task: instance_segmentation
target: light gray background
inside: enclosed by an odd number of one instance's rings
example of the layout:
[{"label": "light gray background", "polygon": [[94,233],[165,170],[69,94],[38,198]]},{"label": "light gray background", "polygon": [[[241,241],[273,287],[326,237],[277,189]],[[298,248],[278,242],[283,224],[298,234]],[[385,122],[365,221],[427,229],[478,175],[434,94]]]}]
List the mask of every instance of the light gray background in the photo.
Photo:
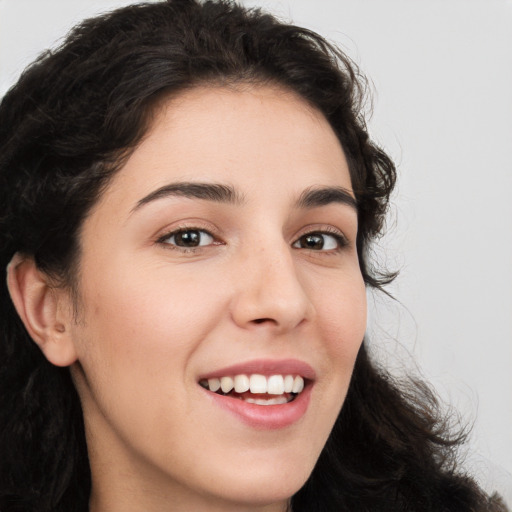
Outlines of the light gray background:
[{"label": "light gray background", "polygon": [[[405,369],[430,379],[444,400],[454,404],[474,427],[465,465],[488,489],[498,488],[512,504],[512,200],[512,0],[245,0],[245,5],[260,5],[295,23],[312,28],[338,43],[355,60],[370,79],[374,93],[374,113],[369,126],[373,136],[397,162],[400,175],[398,189],[393,201],[388,234],[377,247],[378,258],[392,268],[401,268],[401,275],[391,288],[399,303],[370,295],[369,336],[378,355],[399,372]],[[92,14],[132,2],[124,0],[0,0],[0,97],[24,68],[40,51],[54,44],[73,24]]]}]

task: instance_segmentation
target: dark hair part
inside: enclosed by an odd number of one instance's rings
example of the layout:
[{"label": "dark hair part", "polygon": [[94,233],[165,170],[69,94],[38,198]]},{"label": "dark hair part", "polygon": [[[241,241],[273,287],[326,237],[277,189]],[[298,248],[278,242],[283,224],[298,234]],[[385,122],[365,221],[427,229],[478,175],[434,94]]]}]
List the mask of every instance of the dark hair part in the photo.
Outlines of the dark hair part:
[{"label": "dark hair part", "polygon": [[[225,1],[170,0],[125,7],[77,26],[58,50],[44,54],[24,72],[17,84],[5,96],[0,106],[0,267],[5,267],[16,252],[33,257],[38,267],[62,285],[73,287],[79,266],[80,225],[114,174],[142,139],[161,100],[197,85],[275,84],[295,92],[325,115],[341,143],[348,161],[359,214],[358,250],[362,275],[368,285],[379,288],[393,277],[377,273],[370,265],[367,253],[369,243],[380,234],[395,176],[395,168],[385,153],[369,140],[363,116],[364,81],[346,56],[312,31],[281,23],[272,16]],[[363,343],[343,409],[310,479],[292,499],[293,511],[466,511],[502,510],[497,502],[493,506],[470,479],[455,475],[451,449],[462,439],[450,438],[437,412],[435,397],[423,386],[400,388],[369,360]],[[50,365],[28,335],[11,302],[5,283],[0,288],[0,511],[87,511],[90,488],[90,475],[80,402],[67,369]]]}]

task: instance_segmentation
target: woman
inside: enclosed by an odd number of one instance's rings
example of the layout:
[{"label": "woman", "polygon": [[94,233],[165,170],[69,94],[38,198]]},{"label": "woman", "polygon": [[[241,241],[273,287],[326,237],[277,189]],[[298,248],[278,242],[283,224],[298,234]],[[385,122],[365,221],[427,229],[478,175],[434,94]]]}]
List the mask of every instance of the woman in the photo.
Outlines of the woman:
[{"label": "woman", "polygon": [[1,263],[8,268],[7,285],[2,287],[1,448],[1,511],[25,510],[156,511],[162,510],[371,511],[505,510],[454,468],[453,450],[463,437],[451,435],[437,414],[435,399],[422,384],[401,389],[367,357],[363,340],[366,322],[365,286],[380,288],[393,277],[373,270],[366,250],[380,230],[396,174],[391,160],[369,140],[361,113],[361,82],[349,60],[317,35],[229,3],[180,0],[125,8],[77,27],[59,51],[38,60],[5,97],[0,108]]}]

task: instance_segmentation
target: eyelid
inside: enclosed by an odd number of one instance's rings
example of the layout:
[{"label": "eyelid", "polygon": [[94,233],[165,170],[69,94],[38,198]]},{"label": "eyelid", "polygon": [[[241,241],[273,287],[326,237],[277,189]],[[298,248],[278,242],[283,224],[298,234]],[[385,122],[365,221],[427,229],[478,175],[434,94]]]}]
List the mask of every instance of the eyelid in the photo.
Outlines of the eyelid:
[{"label": "eyelid", "polygon": [[[222,239],[220,238],[219,231],[216,227],[203,221],[195,220],[191,220],[189,221],[182,221],[178,224],[174,226],[170,226],[161,230],[155,237],[155,243],[163,245],[169,248],[185,251],[197,250],[214,245],[219,245],[223,243]],[[198,231],[206,233],[213,238],[213,243],[208,245],[187,248],[171,244],[166,241],[173,236],[185,231]]]},{"label": "eyelid", "polygon": [[[155,243],[163,245],[171,249],[176,249],[185,252],[192,252],[216,245],[224,245],[225,241],[221,238],[218,227],[202,220],[191,219],[186,221],[181,221],[173,226],[169,226],[161,230],[155,237]],[[320,253],[332,253],[338,251],[351,244],[350,240],[341,229],[331,225],[321,224],[314,224],[303,227],[294,237],[292,243],[292,248],[302,237],[313,234],[329,235],[335,238],[339,246],[335,249],[317,250],[311,249],[312,251]],[[200,245],[193,247],[187,247],[175,245],[167,242],[168,239],[184,231],[199,231],[205,233],[213,238],[213,243],[205,245]]]},{"label": "eyelid", "polygon": [[203,247],[211,245],[214,245],[215,239],[213,235],[206,230],[198,229],[187,229],[185,230],[181,230],[170,233],[169,236],[163,238],[161,243],[168,243],[171,245],[179,247],[187,248],[189,247],[185,246],[179,245],[175,239],[173,243],[169,240],[174,239],[180,235],[191,232],[198,233],[205,236],[209,239],[207,243],[200,243],[196,246],[193,246],[189,248],[196,247]]},{"label": "eyelid", "polygon": [[323,233],[341,237],[342,238],[349,242],[349,238],[345,235],[344,231],[330,224],[322,224],[314,223],[301,228],[295,236],[295,240],[305,235],[313,233]]},{"label": "eyelid", "polygon": [[[304,228],[296,235],[292,244],[292,248],[302,237],[309,235],[316,234],[325,235],[329,235],[335,238],[338,242],[339,246],[336,250],[340,250],[350,245],[350,241],[343,231],[330,225],[311,225]],[[333,250],[318,250],[314,252],[333,252]],[[313,249],[310,250],[314,251]]]}]

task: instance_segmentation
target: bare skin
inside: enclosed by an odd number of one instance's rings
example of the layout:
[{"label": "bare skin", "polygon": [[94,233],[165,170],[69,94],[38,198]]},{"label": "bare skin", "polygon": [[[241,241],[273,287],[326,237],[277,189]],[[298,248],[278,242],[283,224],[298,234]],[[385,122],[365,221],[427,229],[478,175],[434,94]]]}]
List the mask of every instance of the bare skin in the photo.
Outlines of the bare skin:
[{"label": "bare skin", "polygon": [[[50,362],[71,366],[84,411],[93,482],[90,512],[163,512],[182,511],[285,512],[289,499],[309,477],[342,405],[366,325],[366,298],[356,250],[357,220],[348,168],[341,146],[324,117],[290,92],[263,86],[242,89],[195,88],[164,104],[149,133],[113,180],[85,222],[81,236],[80,320],[74,321],[70,296],[64,291],[45,296],[46,313],[24,316]],[[278,365],[289,360],[311,367],[315,377],[306,379],[309,400],[303,412],[284,425],[262,419],[257,425],[226,409],[200,383],[202,377],[219,369],[256,360]],[[27,265],[19,264],[10,285],[24,293],[37,278]],[[37,331],[37,317],[61,329],[53,344]],[[329,201],[311,193],[319,189],[330,191]]]}]

